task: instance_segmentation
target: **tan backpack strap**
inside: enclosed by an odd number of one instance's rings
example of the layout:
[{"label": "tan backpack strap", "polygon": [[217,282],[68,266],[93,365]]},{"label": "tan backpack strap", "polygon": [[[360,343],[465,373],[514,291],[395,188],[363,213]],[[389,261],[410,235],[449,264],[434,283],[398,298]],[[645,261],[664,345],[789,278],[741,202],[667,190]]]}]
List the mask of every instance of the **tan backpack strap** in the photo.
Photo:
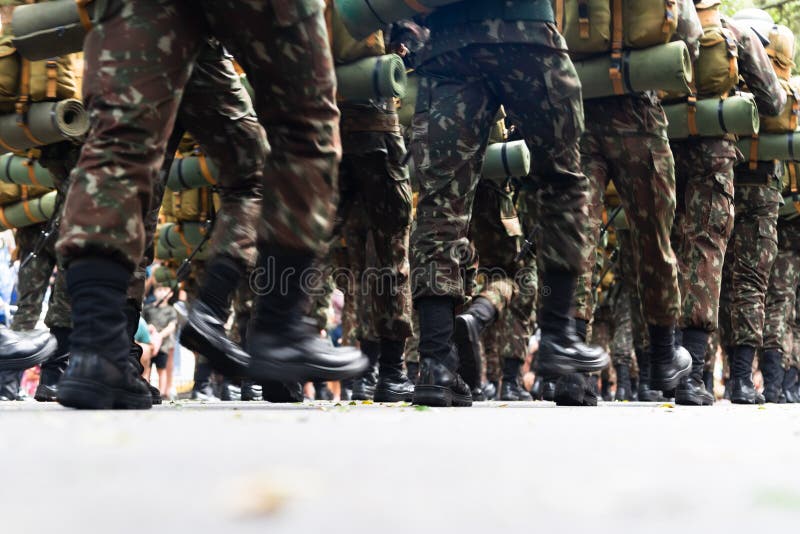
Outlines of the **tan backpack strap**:
[{"label": "tan backpack strap", "polygon": [[758,162],[758,154],[759,138],[757,133],[752,136],[751,142],[749,158],[749,170],[756,170]]},{"label": "tan backpack strap", "polygon": [[45,94],[47,99],[55,99],[57,96],[58,64],[55,60],[51,59],[47,60],[46,67],[47,80],[46,85],[46,92]]},{"label": "tan backpack strap", "polygon": [[699,132],[697,126],[696,118],[697,110],[697,98],[692,93],[687,99],[687,123],[688,129],[690,136],[698,136]]},{"label": "tan backpack strap", "polygon": [[14,228],[10,223],[6,217],[5,212],[5,207],[0,207],[0,223],[7,229],[12,229]]},{"label": "tan backpack strap", "polygon": [[36,176],[35,167],[36,159],[29,154],[28,158],[24,161],[23,165],[25,165],[27,169],[28,178],[32,184],[37,186],[41,186],[41,185]]},{"label": "tan backpack strap", "polygon": [[565,0],[555,0],[555,15],[557,30],[563,34],[564,17],[565,5]]},{"label": "tan backpack strap", "polygon": [[22,203],[23,210],[26,216],[31,223],[35,223],[38,219],[34,215],[31,209],[31,204],[29,200],[24,200]]},{"label": "tan backpack strap", "polygon": [[[590,39],[590,25],[588,0],[578,0],[578,13],[579,35],[581,39]],[[563,10],[563,0],[557,2],[561,4]]]},{"label": "tan backpack strap", "polygon": [[788,171],[790,179],[790,193],[798,193],[797,175],[796,162],[789,162],[788,167]]},{"label": "tan backpack strap", "polygon": [[47,144],[35,137],[29,128],[27,122],[27,115],[29,108],[31,98],[30,93],[31,63],[26,59],[22,58],[20,64],[20,95],[15,105],[17,120],[17,124],[23,131],[28,139],[36,145],[39,146]]},{"label": "tan backpack strap", "polygon": [[208,164],[207,159],[205,155],[201,153],[198,157],[199,161],[200,170],[203,177],[210,185],[216,185],[216,180],[210,171]]},{"label": "tan backpack strap", "polygon": [[675,0],[664,0],[664,20],[662,26],[662,33],[665,35],[669,35],[671,31],[671,19],[673,18],[673,14],[671,8],[675,5]]},{"label": "tan backpack strap", "polygon": [[87,8],[87,5],[94,0],[75,0],[81,24],[87,32],[91,31],[93,27],[93,24]]},{"label": "tan backpack strap", "polygon": [[609,72],[609,77],[616,95],[621,95],[625,94],[622,71],[622,53],[624,36],[623,31],[623,17],[622,0],[613,0],[612,7],[612,42],[611,65]]},{"label": "tan backpack strap", "polygon": [[28,199],[28,192],[29,194],[28,187],[25,185],[19,185],[20,191],[20,199],[24,201]]}]

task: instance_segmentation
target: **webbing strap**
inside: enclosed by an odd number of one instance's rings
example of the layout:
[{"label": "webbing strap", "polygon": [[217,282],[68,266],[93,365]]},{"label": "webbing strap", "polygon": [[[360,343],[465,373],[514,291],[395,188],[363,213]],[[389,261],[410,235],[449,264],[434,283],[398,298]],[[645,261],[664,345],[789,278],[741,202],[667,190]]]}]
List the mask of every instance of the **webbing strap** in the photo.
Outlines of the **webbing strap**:
[{"label": "webbing strap", "polygon": [[13,227],[9,222],[6,217],[5,213],[5,209],[4,207],[0,207],[0,221],[6,229],[12,229]]},{"label": "webbing strap", "polygon": [[39,186],[41,185],[36,176],[35,167],[35,163],[36,163],[34,159],[29,158],[25,160],[26,161],[22,164],[26,166],[27,170],[28,177],[32,184]]},{"label": "webbing strap", "polygon": [[578,5],[579,35],[581,39],[590,39],[590,26],[589,11],[588,0],[578,0]]},{"label": "webbing strap", "polygon": [[93,27],[91,17],[86,6],[94,0],[75,0],[81,24],[87,32],[91,31]]},{"label": "webbing strap", "polygon": [[790,178],[790,190],[793,194],[798,192],[797,176],[797,172],[796,165],[793,161],[788,164],[788,170]]},{"label": "webbing strap", "polygon": [[17,120],[17,126],[21,128],[26,137],[37,146],[41,146],[47,144],[34,136],[27,123],[27,114],[29,109],[30,99],[31,64],[29,60],[22,58],[20,66],[20,95],[15,105]]},{"label": "webbing strap", "polygon": [[205,155],[203,154],[198,155],[200,170],[203,177],[210,185],[216,185],[217,181],[211,172]]},{"label": "webbing strap", "polygon": [[697,126],[696,116],[697,114],[697,98],[692,93],[687,99],[687,125],[690,136],[698,136],[699,132]]},{"label": "webbing strap", "polygon": [[563,34],[564,18],[565,4],[565,0],[556,0],[555,5],[555,11],[556,25],[559,32]]},{"label": "webbing strap", "polygon": [[30,205],[30,201],[26,200],[25,199],[22,203],[23,210],[26,216],[31,223],[35,223],[39,221],[38,220],[33,214]]},{"label": "webbing strap", "polygon": [[752,137],[751,142],[749,158],[749,166],[748,166],[750,170],[756,170],[758,165],[758,149],[759,141],[758,134],[754,134]]},{"label": "webbing strap", "polygon": [[54,60],[48,60],[46,64],[46,75],[47,73],[46,91],[45,95],[47,99],[56,99],[57,94],[58,63]]},{"label": "webbing strap", "polygon": [[609,72],[609,77],[612,83],[613,88],[615,95],[621,95],[625,94],[622,72],[622,54],[624,34],[623,31],[623,19],[622,0],[613,0],[612,7],[612,42],[611,65]]},{"label": "webbing strap", "polygon": [[721,128],[724,132],[728,133],[724,118],[724,104],[725,100],[722,98],[719,99],[717,113],[718,118],[718,122]]}]

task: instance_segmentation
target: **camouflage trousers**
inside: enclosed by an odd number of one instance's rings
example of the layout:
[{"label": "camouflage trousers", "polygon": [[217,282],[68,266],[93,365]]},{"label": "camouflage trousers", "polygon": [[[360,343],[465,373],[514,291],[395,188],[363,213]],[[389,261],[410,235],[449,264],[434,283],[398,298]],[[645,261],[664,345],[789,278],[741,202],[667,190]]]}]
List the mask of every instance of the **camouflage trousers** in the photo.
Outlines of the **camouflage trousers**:
[{"label": "camouflage trousers", "polygon": [[779,350],[784,357],[784,367],[789,367],[793,364],[792,335],[791,327],[794,320],[797,290],[800,286],[800,220],[791,220],[779,219],[777,228],[778,244],[778,251],[770,275],[766,297],[763,342],[763,349]]},{"label": "camouflage trousers", "polygon": [[[679,316],[679,296],[677,261],[670,242],[670,236],[675,210],[675,187],[674,162],[666,134],[666,119],[661,106],[645,97],[627,96],[591,100],[587,101],[585,111],[587,130],[581,141],[581,155],[584,172],[590,179],[590,237],[583,252],[582,286],[587,289],[586,294],[591,295],[591,274],[595,264],[596,249],[602,222],[603,196],[609,181],[613,180],[620,197],[629,225],[637,284],[640,289],[644,316],[647,323],[666,326],[676,324]],[[584,315],[592,306],[584,303]]]},{"label": "camouflage trousers", "polygon": [[[52,235],[46,239],[37,255],[32,256],[43,234],[47,229],[48,223],[42,223],[21,228],[16,231],[15,237],[20,259],[24,264],[19,270],[17,281],[17,310],[13,317],[12,329],[18,331],[26,331],[34,329],[41,315],[45,295],[50,285],[50,280],[56,265],[56,258],[54,252],[55,235]],[[30,260],[24,263],[29,256]]]},{"label": "camouflage trousers", "polygon": [[790,320],[791,340],[791,344],[792,360],[791,365],[796,368],[800,369],[800,295],[798,295],[795,300],[796,304],[794,315]]},{"label": "camouflage trousers", "polygon": [[776,186],[754,185],[739,182],[737,166],[737,178],[735,186],[735,220],[733,233],[726,252],[720,301],[720,318],[719,323],[722,345],[726,348],[744,345],[758,348],[762,346],[766,295],[771,269],[777,255],[777,222],[781,196],[779,189],[779,177],[761,176],[762,184],[768,184],[771,180]]},{"label": "camouflage trousers", "polygon": [[675,159],[677,194],[677,206],[673,232],[673,238],[679,264],[681,305],[680,328],[694,328],[711,332],[717,328],[719,304],[720,283],[727,244],[733,229],[734,215],[734,194],[733,169],[738,157],[734,141],[720,138],[670,142]]},{"label": "camouflage trousers", "polygon": [[516,257],[520,251],[523,229],[514,205],[513,192],[490,181],[481,180],[477,187],[470,224],[469,235],[478,255],[477,296],[485,298],[493,304],[496,310],[496,319],[483,334],[484,353],[487,360],[487,374],[490,380],[500,379],[495,373],[501,372],[500,359],[526,359],[528,338],[532,335],[531,310],[535,304],[537,285],[537,269],[535,256],[529,255],[517,262]]},{"label": "camouflage trousers", "polygon": [[468,227],[488,138],[499,109],[502,104],[514,125],[518,125],[532,153],[536,173],[531,178],[539,189],[537,203],[539,222],[538,257],[544,271],[580,272],[586,222],[586,177],[580,172],[578,143],[583,127],[580,87],[571,61],[565,52],[524,44],[474,45],[438,55],[417,69],[421,75],[411,148],[420,184],[420,196],[412,232],[412,288],[415,299],[427,296],[449,296],[462,302],[465,294],[464,269],[469,259]]},{"label": "camouflage trousers", "polygon": [[83,81],[84,99],[93,123],[77,166],[67,200],[58,251],[66,260],[93,255],[114,258],[132,271],[141,263],[147,243],[144,222],[153,205],[152,198],[184,88],[208,28],[240,60],[255,90],[260,124],[269,132],[273,152],[264,165],[263,186],[269,193],[263,203],[258,230],[262,244],[312,252],[322,251],[334,210],[335,185],[340,148],[333,67],[321,4],[297,2],[256,3],[237,0],[190,2],[183,0],[156,0],[149,2],[125,2],[125,7],[94,27],[85,40],[86,76]]}]

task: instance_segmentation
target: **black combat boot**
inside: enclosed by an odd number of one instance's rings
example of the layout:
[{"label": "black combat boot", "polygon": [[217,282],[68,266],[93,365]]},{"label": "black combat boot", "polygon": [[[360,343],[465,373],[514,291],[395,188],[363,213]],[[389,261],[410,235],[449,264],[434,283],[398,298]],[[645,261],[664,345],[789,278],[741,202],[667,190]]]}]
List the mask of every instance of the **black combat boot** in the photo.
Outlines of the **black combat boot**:
[{"label": "black combat boot", "polygon": [[691,370],[689,375],[681,379],[675,394],[675,403],[682,405],[705,406],[714,405],[714,395],[706,389],[703,379],[703,374],[709,334],[703,330],[692,328],[683,329],[682,340],[691,357]]},{"label": "black combat boot", "polygon": [[374,396],[374,402],[411,402],[413,398],[414,385],[409,379],[404,370],[403,359],[405,344],[405,340],[391,340],[382,338],[379,365],[379,374]]},{"label": "black combat boot", "polygon": [[45,362],[53,356],[56,351],[57,345],[56,339],[48,330],[35,330],[28,332],[16,332],[2,325],[0,329],[0,371],[22,371],[26,369]]},{"label": "black combat boot", "polygon": [[[614,396],[611,391],[611,384],[610,377],[606,376],[601,379],[601,384],[600,395],[604,402],[610,402],[614,400]],[[576,383],[578,381],[573,381]]]},{"label": "black combat boot", "polygon": [[23,371],[18,371],[0,371],[0,401],[13,401],[20,400],[19,394],[21,378]]},{"label": "black combat boot", "polygon": [[713,395],[714,387],[714,376],[713,371],[709,370],[703,370],[703,380],[706,390]]},{"label": "black combat boot", "polygon": [[250,360],[249,355],[238,345],[230,340],[226,335],[225,326],[229,316],[232,297],[245,274],[245,269],[240,263],[226,256],[220,256],[213,259],[207,266],[204,284],[200,290],[198,299],[193,304],[188,316],[186,324],[181,331],[180,342],[186,348],[206,357],[214,369],[226,376],[235,377],[244,376]]},{"label": "black combat boot", "polygon": [[131,363],[138,371],[142,381],[146,386],[150,392],[153,406],[162,404],[162,399],[160,390],[151,384],[148,380],[144,378],[144,368],[141,362],[143,351],[142,347],[135,341],[135,337],[139,324],[139,320],[141,315],[138,302],[128,298],[123,311],[126,317],[126,328],[128,337],[130,341],[129,359]]},{"label": "black combat boot", "polygon": [[661,391],[652,389],[650,385],[650,355],[648,350],[640,349],[636,349],[636,356],[639,369],[639,383],[638,398],[639,402],[663,402],[666,400]]},{"label": "black combat boot", "polygon": [[212,381],[212,367],[199,356],[195,365],[194,374],[194,383],[190,399],[195,400],[209,402],[215,402],[220,400],[215,393]]},{"label": "black combat boot", "polygon": [[482,396],[484,400],[488,401],[492,401],[497,399],[499,388],[499,382],[488,381],[482,385]]},{"label": "black combat boot", "polygon": [[531,390],[531,395],[534,400],[542,400],[544,381],[541,376],[536,376]]},{"label": "black combat boot", "polygon": [[34,395],[35,400],[41,402],[55,402],[57,399],[57,385],[63,374],[67,366],[69,357],[69,338],[71,334],[71,328],[59,327],[54,327],[50,329],[57,341],[57,349],[54,355],[47,361],[41,365],[41,371],[40,380]]},{"label": "black combat boot", "polygon": [[784,373],[784,377],[782,386],[786,403],[796,403],[800,402],[800,396],[798,396],[797,388],[798,384],[798,369],[795,367],[791,367]]},{"label": "black combat boot", "polygon": [[554,400],[558,406],[597,406],[598,401],[597,382],[597,377],[595,376],[578,373],[572,373],[572,374],[560,377],[555,385]]},{"label": "black combat boot", "polygon": [[256,384],[250,380],[244,379],[241,383],[241,401],[263,401],[262,388],[260,384]]},{"label": "black combat boot", "polygon": [[586,343],[587,339],[588,329],[588,322],[583,319],[576,318],[574,321],[575,333],[578,338],[581,342]]},{"label": "black combat boot", "polygon": [[615,397],[615,401],[631,401],[632,387],[631,383],[630,370],[629,365],[622,363],[624,364],[619,364],[615,367],[617,376],[617,385]]},{"label": "black combat boot", "polygon": [[352,399],[359,401],[373,400],[378,380],[379,362],[381,355],[381,342],[365,339],[359,341],[361,351],[368,359],[369,365],[361,376],[354,378],[353,383],[353,388]]},{"label": "black combat boot", "polygon": [[412,362],[406,361],[406,365],[407,375],[409,379],[414,385],[417,382],[419,374],[419,362]]},{"label": "black combat boot", "polygon": [[481,379],[481,359],[480,336],[494,321],[497,315],[497,310],[489,300],[483,297],[476,297],[465,313],[458,315],[455,319],[454,341],[458,350],[460,365],[458,372],[467,383],[473,388],[479,387]]},{"label": "black combat boot", "polygon": [[313,253],[295,251],[271,245],[259,257],[259,267],[254,273],[251,282],[257,295],[254,316],[247,337],[247,351],[251,357],[248,373],[256,381],[280,381],[288,383],[310,380],[339,380],[361,375],[369,364],[367,358],[355,347],[333,347],[330,341],[321,338],[315,321],[304,317],[309,292],[303,286],[304,275],[314,263]]},{"label": "black combat boot", "polygon": [[353,390],[353,379],[347,379],[340,382],[341,388],[340,399],[343,401],[348,401],[352,400]]},{"label": "black combat boot", "polygon": [[528,402],[533,400],[531,395],[521,386],[519,380],[520,374],[520,370],[524,362],[513,358],[503,358],[503,374],[500,400],[505,401],[519,401]]},{"label": "black combat boot", "polygon": [[417,405],[440,406],[444,407],[455,406],[472,406],[471,387],[458,375],[459,363],[458,352],[452,340],[454,328],[454,301],[448,297],[423,297],[416,302],[419,315],[420,331],[419,351],[420,355],[420,375],[413,396],[413,403]]},{"label": "black combat boot", "polygon": [[220,384],[220,389],[219,396],[220,400],[228,402],[233,401],[242,401],[241,388],[235,384],[227,377],[224,376]]},{"label": "black combat boot", "polygon": [[555,401],[556,383],[559,377],[551,376],[543,376],[542,400],[546,401],[551,402]]},{"label": "black combat boot", "polygon": [[670,326],[651,325],[647,326],[650,339],[650,379],[651,387],[665,392],[676,389],[682,377],[690,375],[693,360],[687,350],[682,347],[675,347],[674,328]]},{"label": "black combat boot", "polygon": [[275,381],[265,381],[261,383],[263,400],[272,403],[300,403],[304,401],[303,390],[303,385],[299,382],[288,382],[284,383]]},{"label": "black combat boot", "polygon": [[766,403],[774,403],[785,402],[783,391],[784,370],[782,365],[783,357],[781,353],[777,350],[770,349],[763,351],[759,362],[764,382],[764,397]]},{"label": "black combat boot", "polygon": [[731,392],[731,402],[735,404],[764,404],[764,398],[756,389],[753,383],[752,376],[752,365],[755,354],[755,348],[749,346],[741,345],[734,349],[731,362],[731,380],[730,384]]},{"label": "black combat boot", "polygon": [[541,289],[542,300],[540,326],[542,334],[538,353],[535,364],[537,374],[566,375],[570,373],[600,371],[609,364],[608,354],[600,348],[586,345],[580,341],[575,332],[571,309],[574,298],[575,276],[569,273],[559,272],[548,272],[543,275]]},{"label": "black combat boot", "polygon": [[334,399],[334,395],[332,391],[329,387],[327,382],[319,382],[314,382],[315,395],[313,399],[321,401],[331,401]]},{"label": "black combat boot", "polygon": [[148,409],[152,407],[152,396],[137,367],[133,365],[130,356],[131,341],[128,335],[125,311],[127,286],[131,273],[122,264],[104,258],[92,257],[72,261],[66,273],[67,287],[72,306],[73,329],[70,338],[70,362],[58,385],[57,401],[64,406],[82,409]]}]

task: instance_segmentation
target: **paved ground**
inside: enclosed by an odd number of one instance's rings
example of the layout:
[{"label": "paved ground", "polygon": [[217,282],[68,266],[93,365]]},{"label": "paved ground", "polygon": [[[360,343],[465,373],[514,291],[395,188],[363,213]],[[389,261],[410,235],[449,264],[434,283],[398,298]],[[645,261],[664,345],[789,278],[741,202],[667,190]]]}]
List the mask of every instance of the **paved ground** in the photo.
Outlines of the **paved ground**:
[{"label": "paved ground", "polygon": [[667,405],[611,404],[592,409],[557,408],[550,403],[482,404],[470,409],[417,409],[407,406],[309,404],[286,406],[247,403],[206,405],[183,403],[137,413],[80,413],[34,403],[3,403],[0,409],[0,514],[3,534],[26,533],[272,533],[365,532],[390,533],[625,532],[768,532],[771,526],[796,528],[800,523],[800,406],[684,408]]}]

